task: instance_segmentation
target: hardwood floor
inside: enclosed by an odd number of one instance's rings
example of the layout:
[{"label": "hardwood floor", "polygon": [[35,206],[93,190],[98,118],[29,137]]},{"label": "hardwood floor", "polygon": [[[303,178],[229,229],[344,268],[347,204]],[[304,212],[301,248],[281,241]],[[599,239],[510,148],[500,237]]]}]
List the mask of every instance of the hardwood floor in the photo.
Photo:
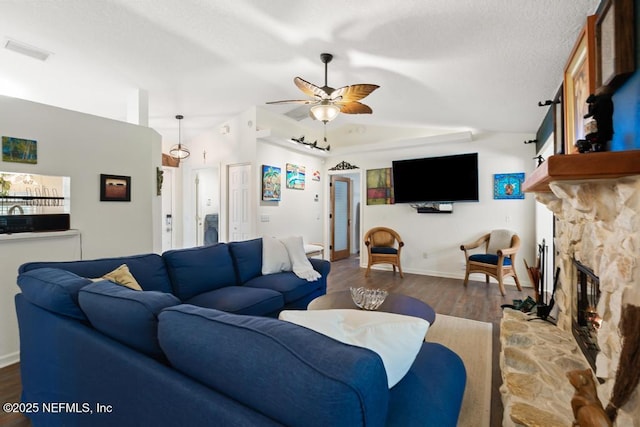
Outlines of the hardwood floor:
[{"label": "hardwood floor", "polygon": [[347,289],[352,286],[356,287],[360,286],[382,288],[392,292],[408,295],[419,299],[431,305],[437,313],[491,323],[493,327],[492,353],[493,357],[492,366],[491,427],[501,427],[503,408],[499,388],[502,383],[499,365],[500,344],[499,339],[499,328],[502,315],[501,304],[511,304],[513,299],[523,299],[531,293],[527,287],[521,292],[514,286],[506,285],[506,297],[500,294],[497,283],[486,284],[482,275],[471,275],[483,281],[470,280],[466,289],[461,280],[404,273],[404,279],[390,271],[372,270],[368,278],[364,278],[365,269],[359,268],[359,258],[353,257],[347,259],[333,262],[328,279],[328,293]]},{"label": "hardwood floor", "polygon": [[[491,427],[498,427],[502,425],[502,416],[503,408],[499,391],[501,380],[498,359],[500,349],[499,336],[499,326],[502,315],[501,304],[511,303],[513,299],[523,299],[529,294],[526,289],[521,293],[513,286],[506,285],[507,296],[502,297],[496,284],[492,283],[488,285],[482,281],[470,281],[466,289],[460,280],[411,274],[405,273],[403,279],[389,271],[372,270],[368,278],[364,278],[365,270],[359,267],[359,260],[356,256],[344,260],[333,262],[331,272],[328,279],[328,292],[346,290],[351,286],[360,286],[384,288],[392,292],[408,295],[419,299],[431,305],[437,313],[493,323],[493,342]],[[15,364],[10,366],[0,369],[0,402],[19,402],[21,389],[19,365]],[[10,414],[0,411],[0,426],[27,427],[31,425],[28,419],[20,414]],[[483,278],[477,274],[474,278]]]},{"label": "hardwood floor", "polygon": [[[7,402],[14,403],[20,402],[21,384],[20,379],[19,364],[14,364],[0,369],[0,402],[3,404]],[[8,413],[3,410],[0,410],[0,426],[13,427],[26,427],[31,426],[30,422],[26,417],[19,413]]]}]

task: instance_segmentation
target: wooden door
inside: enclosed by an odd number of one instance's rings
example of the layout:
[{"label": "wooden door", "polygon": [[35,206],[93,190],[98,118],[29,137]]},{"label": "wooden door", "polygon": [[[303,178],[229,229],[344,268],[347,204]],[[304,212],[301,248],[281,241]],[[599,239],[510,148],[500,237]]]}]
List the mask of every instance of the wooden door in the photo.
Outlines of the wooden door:
[{"label": "wooden door", "polygon": [[351,215],[351,181],[348,177],[332,176],[330,184],[331,188],[331,205],[330,222],[331,233],[330,260],[333,261],[350,257]]}]

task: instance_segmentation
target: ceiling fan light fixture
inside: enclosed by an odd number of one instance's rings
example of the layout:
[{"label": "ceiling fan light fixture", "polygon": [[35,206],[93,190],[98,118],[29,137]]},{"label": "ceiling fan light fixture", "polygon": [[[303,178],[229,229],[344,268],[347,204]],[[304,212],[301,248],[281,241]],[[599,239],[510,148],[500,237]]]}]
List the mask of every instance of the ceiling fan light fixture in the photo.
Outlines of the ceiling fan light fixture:
[{"label": "ceiling fan light fixture", "polygon": [[170,150],[170,156],[175,159],[182,160],[187,159],[190,155],[190,151],[186,147],[181,145],[181,121],[184,117],[181,115],[176,115],[176,119],[178,120],[179,126],[179,133],[178,144],[174,145]]},{"label": "ceiling fan light fixture", "polygon": [[340,111],[339,107],[331,103],[327,100],[323,100],[321,103],[310,108],[310,115],[316,120],[326,123],[336,118]]}]

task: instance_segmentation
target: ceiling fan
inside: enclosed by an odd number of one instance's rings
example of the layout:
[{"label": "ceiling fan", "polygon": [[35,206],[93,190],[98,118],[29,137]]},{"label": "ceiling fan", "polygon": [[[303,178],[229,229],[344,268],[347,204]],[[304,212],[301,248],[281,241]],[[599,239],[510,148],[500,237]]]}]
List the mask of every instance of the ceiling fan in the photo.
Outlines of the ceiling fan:
[{"label": "ceiling fan", "polygon": [[288,100],[267,102],[267,104],[276,104],[291,103],[312,105],[309,114],[314,120],[319,120],[325,123],[332,120],[341,112],[347,114],[372,114],[372,109],[359,101],[367,96],[380,86],[372,84],[356,84],[335,89],[329,86],[327,82],[327,64],[333,59],[333,55],[328,53],[322,53],[320,56],[321,60],[325,65],[325,82],[323,87],[317,86],[299,77],[294,78],[295,85],[304,93],[314,99],[300,100]]}]

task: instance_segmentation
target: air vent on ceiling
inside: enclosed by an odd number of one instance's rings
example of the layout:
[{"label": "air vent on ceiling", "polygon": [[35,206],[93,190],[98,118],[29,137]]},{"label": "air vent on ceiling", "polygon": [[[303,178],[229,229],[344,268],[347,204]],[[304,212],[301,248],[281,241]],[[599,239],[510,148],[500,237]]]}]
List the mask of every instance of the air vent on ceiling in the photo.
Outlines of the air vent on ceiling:
[{"label": "air vent on ceiling", "polygon": [[41,61],[45,61],[50,57],[51,53],[39,48],[11,39],[7,39],[5,46],[6,49],[22,54]]}]

